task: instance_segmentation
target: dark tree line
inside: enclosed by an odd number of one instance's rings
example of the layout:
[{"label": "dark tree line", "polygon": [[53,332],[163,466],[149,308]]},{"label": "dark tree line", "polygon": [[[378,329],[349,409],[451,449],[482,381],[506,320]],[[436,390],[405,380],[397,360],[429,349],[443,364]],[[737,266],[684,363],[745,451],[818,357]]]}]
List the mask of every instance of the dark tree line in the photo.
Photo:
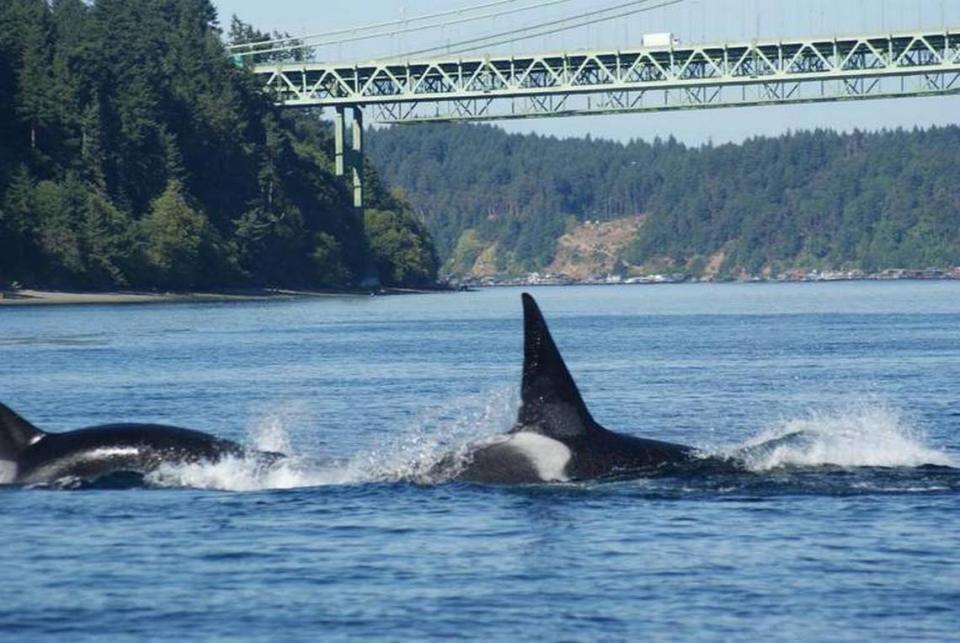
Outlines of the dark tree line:
[{"label": "dark tree line", "polygon": [[723,252],[722,274],[759,273],[764,270],[860,268],[867,270],[960,266],[960,128],[954,126],[925,130],[840,134],[828,131],[805,132],[718,146],[687,147],[672,139],[630,143],[508,134],[491,126],[427,125],[375,131],[367,139],[387,183],[402,187],[421,211],[449,269],[467,270],[481,249],[496,242],[498,267],[510,273],[541,268],[551,261],[557,238],[578,222],[644,213],[648,216],[624,259],[635,264],[668,264],[697,275],[710,257]]},{"label": "dark tree line", "polygon": [[[437,263],[431,239],[406,202],[388,194],[378,185],[373,167],[367,167],[372,222],[365,228],[356,217],[347,185],[332,173],[332,134],[314,114],[284,112],[270,104],[248,71],[230,59],[222,43],[215,8],[209,0],[4,0],[0,5],[0,285],[13,283],[60,288],[153,287],[182,289],[250,285],[301,287],[340,286],[358,282],[371,264],[378,269],[384,284],[423,285],[434,281]],[[234,19],[230,35],[234,40],[263,39],[265,35]]]}]

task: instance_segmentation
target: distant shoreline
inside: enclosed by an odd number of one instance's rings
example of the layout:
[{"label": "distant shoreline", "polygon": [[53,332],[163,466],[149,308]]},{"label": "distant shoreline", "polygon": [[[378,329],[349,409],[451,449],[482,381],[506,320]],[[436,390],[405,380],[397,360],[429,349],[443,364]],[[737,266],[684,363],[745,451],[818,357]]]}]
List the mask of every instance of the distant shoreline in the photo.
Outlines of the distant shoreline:
[{"label": "distant shoreline", "polygon": [[698,280],[666,280],[634,282],[590,281],[564,281],[545,279],[540,281],[514,280],[464,284],[459,288],[443,288],[421,289],[407,288],[303,290],[283,289],[250,289],[196,292],[108,291],[54,291],[31,289],[22,289],[14,291],[0,291],[0,307],[63,305],[89,305],[240,302],[245,301],[269,301],[332,297],[358,297],[467,291],[503,287],[647,285],[678,284],[770,283],[779,284],[812,283],[841,283],[855,281],[886,282],[897,281],[960,281],[958,277],[952,275],[936,278],[913,276],[853,278],[839,279],[773,279],[716,281]]},{"label": "distant shoreline", "polygon": [[798,271],[773,277],[757,276],[746,276],[724,279],[690,277],[682,273],[660,274],[629,278],[611,275],[587,279],[572,279],[563,275],[532,273],[524,277],[502,278],[465,279],[459,283],[471,288],[531,286],[602,285],[647,285],[693,283],[812,283],[866,281],[960,281],[960,266],[950,269],[937,269],[917,270],[891,269],[875,273],[865,273],[861,271],[834,271],[802,273]]},{"label": "distant shoreline", "polygon": [[8,306],[63,305],[142,304],[178,303],[188,302],[203,303],[249,301],[286,300],[302,298],[411,294],[419,293],[438,292],[433,290],[386,288],[375,290],[301,290],[279,289],[252,289],[198,292],[107,291],[103,292],[91,291],[55,291],[28,289],[22,289],[14,291],[0,291],[0,307]]}]

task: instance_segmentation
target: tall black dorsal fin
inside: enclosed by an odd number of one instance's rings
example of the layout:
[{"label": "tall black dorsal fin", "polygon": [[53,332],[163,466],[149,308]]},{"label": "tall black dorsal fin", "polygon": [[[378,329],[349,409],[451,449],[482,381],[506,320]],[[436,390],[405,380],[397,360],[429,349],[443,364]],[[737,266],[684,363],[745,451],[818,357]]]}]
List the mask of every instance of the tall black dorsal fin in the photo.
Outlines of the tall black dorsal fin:
[{"label": "tall black dorsal fin", "polygon": [[6,406],[0,403],[0,460],[17,461],[20,453],[43,437],[45,433],[28,422]]},{"label": "tall black dorsal fin", "polygon": [[573,437],[584,434],[598,427],[589,412],[552,338],[546,323],[533,297],[526,293],[522,295],[524,311],[524,361],[521,391],[522,403],[519,411],[517,431],[529,430],[551,437]]}]

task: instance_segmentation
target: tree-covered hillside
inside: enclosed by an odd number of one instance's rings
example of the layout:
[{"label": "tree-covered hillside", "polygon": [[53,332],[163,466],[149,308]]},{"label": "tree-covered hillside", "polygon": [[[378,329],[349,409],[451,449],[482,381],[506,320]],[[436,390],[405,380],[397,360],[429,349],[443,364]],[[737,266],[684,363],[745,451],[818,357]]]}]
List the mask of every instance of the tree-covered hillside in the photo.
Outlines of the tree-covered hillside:
[{"label": "tree-covered hillside", "polygon": [[[224,50],[213,4],[208,0],[4,0],[0,5],[0,282],[62,288],[157,287],[181,289],[250,285],[301,287],[340,286],[358,282],[372,264],[385,284],[423,285],[434,281],[437,261],[430,238],[405,202],[386,193],[376,182],[376,173],[368,167],[370,189],[367,235],[355,214],[346,184],[332,173],[330,132],[311,114],[291,114],[271,106],[248,71],[234,65]],[[235,20],[233,38],[260,38],[264,35]]]},{"label": "tree-covered hillside", "polygon": [[673,140],[621,143],[586,139],[566,140],[530,135],[512,135],[490,126],[454,125],[397,126],[370,133],[370,148],[387,184],[402,188],[423,215],[445,261],[452,271],[468,271],[476,257],[494,246],[498,269],[514,273],[544,268],[552,258],[557,238],[581,221],[645,214],[646,219],[623,258],[630,264],[701,273],[710,262],[720,263],[720,275],[751,274],[792,269],[860,268],[869,271],[891,268],[922,268],[960,265],[960,127],[843,135],[827,131],[805,132],[729,145],[689,148]]}]

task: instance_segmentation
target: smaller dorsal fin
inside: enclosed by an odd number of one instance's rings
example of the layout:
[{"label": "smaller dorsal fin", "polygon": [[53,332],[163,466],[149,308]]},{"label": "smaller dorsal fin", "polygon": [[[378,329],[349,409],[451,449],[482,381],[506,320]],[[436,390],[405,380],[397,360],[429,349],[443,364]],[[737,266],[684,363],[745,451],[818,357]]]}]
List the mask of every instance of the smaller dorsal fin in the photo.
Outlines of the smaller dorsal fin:
[{"label": "smaller dorsal fin", "polygon": [[518,424],[513,431],[531,431],[555,438],[570,438],[585,434],[598,428],[586,406],[552,338],[546,323],[533,297],[525,292],[522,296],[524,311],[524,360],[521,391],[521,405],[518,415]]},{"label": "smaller dorsal fin", "polygon": [[20,453],[46,435],[43,431],[34,426],[3,404],[0,404],[0,460],[17,461]]}]

